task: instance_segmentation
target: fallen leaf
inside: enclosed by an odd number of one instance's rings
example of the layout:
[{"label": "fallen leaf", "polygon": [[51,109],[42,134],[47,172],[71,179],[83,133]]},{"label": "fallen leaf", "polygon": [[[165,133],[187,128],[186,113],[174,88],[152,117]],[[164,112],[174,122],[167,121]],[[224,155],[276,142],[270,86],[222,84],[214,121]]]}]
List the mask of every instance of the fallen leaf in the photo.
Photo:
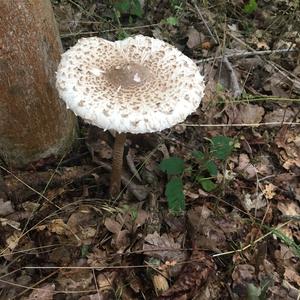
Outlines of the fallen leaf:
[{"label": "fallen leaf", "polygon": [[4,201],[4,199],[2,198],[0,198],[0,216],[3,216],[4,217],[14,212],[14,209],[13,209],[11,201]]},{"label": "fallen leaf", "polygon": [[29,296],[24,299],[26,300],[36,300],[40,299],[47,300],[52,300],[54,295],[55,288],[55,284],[47,284],[46,285],[39,287],[39,289],[37,290],[33,290]]},{"label": "fallen leaf", "polygon": [[266,206],[267,203],[262,193],[256,194],[252,194],[246,193],[245,192],[244,197],[241,201],[242,204],[244,208],[248,211],[249,211],[252,209],[260,209]]},{"label": "fallen leaf", "polygon": [[[145,255],[153,257],[158,258],[163,261],[172,260],[179,262],[183,261],[185,259],[185,255],[184,251],[180,250],[182,248],[181,247],[180,243],[175,242],[173,238],[167,234],[163,234],[161,237],[157,232],[152,233],[154,234],[149,234],[145,237],[143,247],[144,253]],[[149,252],[146,250],[150,250]],[[165,249],[167,250],[162,250]]]},{"label": "fallen leaf", "polygon": [[214,221],[210,216],[212,212],[205,206],[199,206],[195,208],[188,211],[187,215],[190,228],[190,234],[191,238],[194,242],[194,246],[198,248],[208,249],[216,252],[220,252],[224,248],[226,247],[226,239],[225,235],[223,231]]},{"label": "fallen leaf", "polygon": [[267,200],[268,199],[273,199],[276,194],[275,192],[277,188],[276,186],[271,183],[270,183],[266,185],[265,186],[263,190],[263,193]]},{"label": "fallen leaf", "polygon": [[[106,218],[104,223],[105,227],[111,232],[115,234],[114,235],[112,243],[117,249],[121,251],[126,248],[129,244],[130,240],[129,239],[129,230],[126,229],[122,230],[123,225],[116,221],[111,218]],[[118,216],[121,217],[121,215]]]},{"label": "fallen leaf", "polygon": [[99,288],[99,290],[103,292],[103,291],[112,290],[114,287],[114,285],[113,285],[117,275],[118,275],[118,272],[114,271],[106,271],[108,272],[100,273],[97,277],[97,281]]},{"label": "fallen leaf", "polygon": [[77,211],[70,216],[68,220],[66,225],[70,230],[66,232],[66,235],[71,236],[72,236],[76,235],[76,239],[78,239],[85,244],[89,244],[92,242],[92,238],[96,235],[97,231],[97,222],[94,211],[93,211],[88,207],[87,207],[81,206],[83,207],[79,207],[78,211]]},{"label": "fallen leaf", "polygon": [[61,289],[68,291],[80,291],[88,289],[93,280],[93,274],[91,270],[86,269],[82,268],[84,269],[73,270],[69,272],[60,272],[56,280],[58,283]]},{"label": "fallen leaf", "polygon": [[251,163],[249,158],[247,154],[243,154],[243,153],[239,155],[238,164],[238,165],[235,170],[239,172],[242,172],[244,177],[247,179],[249,179],[256,178],[257,174],[257,171],[254,165]]},{"label": "fallen leaf", "polygon": [[9,236],[6,240],[7,247],[11,250],[13,250],[18,246],[20,239],[21,235],[22,234],[18,232],[14,232],[13,234]]},{"label": "fallen leaf", "polygon": [[241,104],[237,106],[231,106],[227,108],[225,110],[229,118],[229,123],[242,124],[257,124],[261,122],[263,118],[263,116],[265,112],[264,108],[258,105],[254,104]]},{"label": "fallen leaf", "polygon": [[294,282],[295,283],[299,286],[300,286],[300,277],[299,273],[294,270],[293,270],[289,268],[285,268],[284,277],[284,278],[290,282]]},{"label": "fallen leaf", "polygon": [[300,168],[300,135],[299,130],[298,130],[294,128],[288,128],[285,126],[283,126],[276,135],[275,140],[276,145],[281,149],[280,152],[280,159],[283,163],[283,165],[282,165],[285,169],[289,170],[293,168]]},{"label": "fallen leaf", "polygon": [[63,235],[67,233],[65,232],[68,231],[67,226],[62,219],[53,219],[47,227],[49,231],[55,233],[59,235]]},{"label": "fallen leaf", "polygon": [[248,284],[252,282],[253,282],[254,284],[256,275],[255,272],[255,267],[251,265],[247,264],[238,264],[234,269],[232,273],[233,285],[233,293],[236,295],[237,299],[247,299],[247,294]]},{"label": "fallen leaf", "polygon": [[194,250],[190,258],[189,257],[190,262],[185,265],[179,276],[175,282],[167,291],[163,292],[161,296],[157,299],[193,299],[197,292],[197,290],[205,284],[207,284],[212,274],[214,273],[215,265],[213,261],[210,256],[203,251],[198,250]]},{"label": "fallen leaf", "polygon": [[116,234],[120,232],[122,228],[122,225],[118,222],[111,218],[106,218],[104,224],[104,225],[107,229],[108,230],[111,232]]},{"label": "fallen leaf", "polygon": [[287,202],[278,202],[277,207],[282,214],[288,216],[299,216],[300,214],[300,209],[298,205],[298,204],[293,201],[289,201]]},{"label": "fallen leaf", "polygon": [[104,300],[106,299],[105,296],[104,296],[100,293],[96,293],[98,294],[94,294],[80,297],[79,300]]},{"label": "fallen leaf", "polygon": [[17,230],[20,230],[20,223],[13,220],[8,219],[4,218],[0,218],[0,222],[1,226],[7,226],[7,225],[12,227],[13,228]]},{"label": "fallen leaf", "polygon": [[275,167],[274,166],[270,156],[268,155],[262,154],[264,155],[256,156],[255,159],[255,167],[258,173],[263,176],[268,176],[274,174]]},{"label": "fallen leaf", "polygon": [[[268,123],[275,122],[290,122],[293,120],[295,113],[289,108],[285,109],[279,108],[277,109],[266,113],[264,117],[264,122]],[[273,127],[272,125],[268,125],[268,126]]]},{"label": "fallen leaf", "polygon": [[192,49],[193,48],[197,47],[200,43],[201,39],[201,35],[200,34],[193,26],[189,27],[187,34],[188,39],[187,44],[188,48]]}]

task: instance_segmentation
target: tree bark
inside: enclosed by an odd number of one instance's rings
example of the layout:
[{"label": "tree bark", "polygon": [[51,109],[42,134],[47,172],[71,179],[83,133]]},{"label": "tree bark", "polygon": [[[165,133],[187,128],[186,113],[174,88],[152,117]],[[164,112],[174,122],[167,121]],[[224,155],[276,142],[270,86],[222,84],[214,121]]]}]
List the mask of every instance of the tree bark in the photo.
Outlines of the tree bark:
[{"label": "tree bark", "polygon": [[67,110],[63,102],[59,100],[55,85],[55,74],[62,50],[61,44],[50,0],[0,0],[0,157],[10,166],[18,167],[23,166],[32,161],[52,155],[59,155],[69,148],[76,134],[76,121],[74,115]]}]

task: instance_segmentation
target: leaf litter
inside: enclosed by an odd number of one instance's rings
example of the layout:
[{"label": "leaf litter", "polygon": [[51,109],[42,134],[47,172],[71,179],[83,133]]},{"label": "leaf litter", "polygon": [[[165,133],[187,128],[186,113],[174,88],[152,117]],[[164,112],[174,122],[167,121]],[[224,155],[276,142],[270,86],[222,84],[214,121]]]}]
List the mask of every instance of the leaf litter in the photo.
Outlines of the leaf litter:
[{"label": "leaf litter", "polygon": [[[2,299],[272,299],[298,299],[300,284],[299,268],[300,246],[299,203],[300,199],[299,82],[299,7],[295,1],[207,1],[144,1],[126,0],[110,1],[53,0],[52,3],[65,50],[82,37],[96,35],[111,40],[120,39],[133,34],[143,34],[160,38],[174,45],[198,63],[207,83],[205,96],[199,109],[182,124],[162,133],[140,136],[128,135],[125,152],[127,163],[123,184],[127,187],[115,203],[108,198],[109,175],[113,144],[112,133],[97,130],[84,124],[80,125],[82,137],[77,147],[61,163],[55,158],[45,159],[32,164],[22,171],[1,167],[0,182],[0,286]],[[195,151],[215,156],[208,162],[196,161],[191,154]],[[169,197],[178,197],[176,210],[172,213],[168,207]],[[203,178],[212,182],[215,186],[210,190],[203,183]],[[202,184],[195,179],[201,175]],[[232,139],[233,144],[223,148]]]}]

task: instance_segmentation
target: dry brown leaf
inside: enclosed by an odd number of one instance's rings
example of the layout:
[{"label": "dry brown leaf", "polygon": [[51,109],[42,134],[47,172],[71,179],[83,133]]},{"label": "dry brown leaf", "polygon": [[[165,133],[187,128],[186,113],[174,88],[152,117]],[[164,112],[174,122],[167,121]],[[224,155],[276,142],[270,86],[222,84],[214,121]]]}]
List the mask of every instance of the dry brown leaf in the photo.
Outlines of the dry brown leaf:
[{"label": "dry brown leaf", "polygon": [[284,277],[284,278],[289,281],[287,282],[292,282],[298,284],[296,285],[300,286],[300,277],[299,273],[294,270],[289,268],[285,268]]},{"label": "dry brown leaf", "polygon": [[[181,250],[181,246],[179,242],[175,242],[171,236],[164,234],[161,237],[156,231],[152,234],[148,234],[145,238],[143,246],[144,254],[148,256],[157,258],[165,263],[164,267],[167,269],[169,276],[173,277],[178,275],[178,274],[182,268],[182,264],[178,264],[186,259],[186,251]],[[183,236],[180,234],[178,240]]]},{"label": "dry brown leaf", "polygon": [[108,272],[100,273],[97,277],[97,281],[99,288],[99,290],[103,292],[103,291],[112,290],[114,287],[114,281],[116,278],[118,274],[116,271],[106,271]]},{"label": "dry brown leaf", "polygon": [[20,223],[13,220],[8,219],[4,218],[0,218],[0,222],[1,226],[9,226],[17,230],[20,230]]},{"label": "dry brown leaf", "polygon": [[189,260],[192,262],[186,264],[183,269],[178,278],[173,285],[157,299],[163,300],[172,299],[193,299],[198,289],[205,284],[213,276],[215,265],[210,256],[209,256],[203,251],[198,250],[194,250]]},{"label": "dry brown leaf", "polygon": [[18,232],[14,232],[13,234],[9,236],[6,240],[7,247],[12,250],[13,250],[18,246],[20,239],[21,235],[22,234]]},{"label": "dry brown leaf", "polygon": [[188,39],[187,44],[188,48],[190,48],[191,49],[196,47],[199,46],[199,45],[201,41],[201,36],[199,32],[193,27],[191,27],[193,26],[189,27],[187,34]]},{"label": "dry brown leaf", "polygon": [[[144,254],[148,256],[159,258],[161,260],[165,262],[168,260],[173,260],[179,262],[183,261],[185,259],[185,255],[184,251],[180,250],[181,246],[180,243],[175,242],[174,239],[166,234],[164,234],[161,236],[156,232],[152,234],[149,234],[145,237],[143,246],[143,250],[145,250]],[[157,250],[155,251],[150,251],[152,250]],[[150,250],[149,252],[146,250]],[[167,250],[162,250],[165,249]]]},{"label": "dry brown leaf", "polygon": [[86,269],[82,268],[84,269],[73,270],[67,273],[65,272],[60,272],[57,278],[57,282],[59,283],[61,289],[69,291],[84,290],[88,289],[93,280],[93,274],[91,270]]},{"label": "dry brown leaf", "polygon": [[[264,122],[268,123],[275,122],[290,122],[293,120],[295,113],[289,108],[285,109],[279,108],[275,110],[270,112],[267,112],[265,116],[264,117]],[[272,125],[268,125],[271,127],[272,127]]]},{"label": "dry brown leaf", "polygon": [[242,153],[242,154],[239,155],[238,165],[235,171],[242,172],[244,177],[247,179],[248,179],[256,178],[257,174],[257,171],[254,165],[251,163],[249,158],[247,154]]},{"label": "dry brown leaf", "polygon": [[145,224],[147,220],[150,216],[148,212],[142,209],[140,209],[137,211],[137,215],[135,219],[134,218],[134,222],[132,230],[134,233],[137,229]]},{"label": "dry brown leaf", "polygon": [[266,206],[267,204],[267,200],[266,202],[265,198],[262,193],[256,194],[257,193],[253,194],[245,193],[243,199],[241,199],[241,203],[246,210],[249,211],[252,209],[260,209]]},{"label": "dry brown leaf", "polygon": [[[112,243],[118,250],[123,250],[128,246],[130,241],[129,236],[129,231],[126,229],[122,230],[123,225],[116,221],[111,218],[106,218],[104,224],[107,229],[111,232],[115,234],[114,235]],[[116,216],[122,219],[122,217],[120,214]],[[124,223],[124,219],[123,222],[121,223]]]},{"label": "dry brown leaf", "polygon": [[245,264],[240,264],[235,267],[232,273],[233,285],[233,293],[236,294],[237,299],[246,299],[248,284],[255,281],[256,276],[255,272],[255,268],[253,265]]},{"label": "dry brown leaf", "polygon": [[268,199],[273,199],[276,194],[275,192],[277,188],[276,186],[271,183],[270,183],[266,185],[265,184],[263,191],[263,193],[267,200]]},{"label": "dry brown leaf", "polygon": [[288,216],[299,216],[300,214],[300,210],[299,206],[296,202],[290,201],[286,201],[288,202],[278,202],[277,207],[282,214]]},{"label": "dry brown leaf", "polygon": [[275,139],[275,142],[278,147],[281,148],[280,154],[280,158],[283,163],[283,165],[282,165],[285,169],[289,170],[293,168],[300,168],[300,134],[299,130],[296,129],[298,128],[288,128],[285,126],[283,126],[278,133]]},{"label": "dry brown leaf", "polygon": [[51,232],[55,233],[59,235],[63,235],[67,233],[65,232],[70,231],[67,228],[67,226],[62,219],[54,219],[52,220],[51,220],[50,224],[47,225],[48,230]]},{"label": "dry brown leaf", "polygon": [[24,299],[26,300],[52,300],[54,295],[55,288],[55,284],[47,284],[43,286],[36,290],[33,290],[29,296]]},{"label": "dry brown leaf", "polygon": [[76,235],[84,244],[88,244],[90,243],[92,238],[96,235],[97,231],[97,223],[94,212],[89,208],[83,206],[79,208],[79,210],[72,214],[69,218],[67,223],[67,227],[71,230],[65,233],[69,236],[73,236]]},{"label": "dry brown leaf", "polygon": [[215,223],[213,218],[209,216],[213,213],[205,206],[199,206],[194,209],[189,210],[187,215],[190,228],[190,232],[191,238],[194,242],[195,247],[212,250],[213,251],[220,252],[222,248],[226,248],[226,238],[224,233],[222,229]]},{"label": "dry brown leaf", "polygon": [[104,225],[107,229],[108,230],[113,233],[118,234],[121,230],[123,226],[118,222],[111,218],[106,218],[104,224]]},{"label": "dry brown leaf", "polygon": [[89,296],[83,296],[78,299],[80,300],[104,300],[106,299],[105,296],[104,296],[100,293],[96,293],[98,294],[87,295]]},{"label": "dry brown leaf", "polygon": [[262,154],[264,155],[257,156],[255,157],[256,163],[255,161],[255,165],[257,172],[261,175],[266,176],[274,174],[274,172],[275,168],[273,164],[270,156],[266,154]]},{"label": "dry brown leaf", "polygon": [[244,124],[256,124],[261,122],[264,114],[265,112],[264,108],[258,105],[254,104],[241,104],[237,106],[233,106],[226,108],[226,112],[229,118],[229,123]]},{"label": "dry brown leaf", "polygon": [[100,268],[104,265],[105,261],[106,263],[107,256],[106,252],[98,248],[94,248],[92,252],[87,255],[88,261],[87,259],[87,264],[90,266]]},{"label": "dry brown leaf", "polygon": [[3,216],[4,217],[14,212],[14,209],[13,209],[11,201],[4,201],[4,199],[0,197],[0,216]]}]

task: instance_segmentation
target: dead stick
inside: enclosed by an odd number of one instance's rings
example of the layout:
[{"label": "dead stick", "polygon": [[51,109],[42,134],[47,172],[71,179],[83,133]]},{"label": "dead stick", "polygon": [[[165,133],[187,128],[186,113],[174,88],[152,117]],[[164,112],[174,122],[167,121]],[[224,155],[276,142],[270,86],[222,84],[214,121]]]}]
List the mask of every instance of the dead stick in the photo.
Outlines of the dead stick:
[{"label": "dead stick", "polygon": [[232,65],[231,64],[226,56],[225,56],[223,60],[224,63],[230,74],[230,79],[231,87],[233,91],[233,94],[234,98],[237,98],[241,96],[242,92],[242,91],[239,84],[238,79]]},{"label": "dead stick", "polygon": [[225,55],[228,58],[245,58],[250,56],[261,55],[279,54],[283,53],[294,52],[300,51],[298,49],[294,49],[288,48],[286,49],[267,50],[255,51],[240,51],[236,53],[221,55],[223,56],[212,57],[204,59],[193,61],[196,63],[202,63],[211,61],[216,60],[223,59]]},{"label": "dead stick", "polygon": [[215,38],[212,32],[206,22],[200,10],[195,1],[196,0],[192,0],[192,2],[198,13],[207,30],[215,44],[217,45],[219,44]]}]

